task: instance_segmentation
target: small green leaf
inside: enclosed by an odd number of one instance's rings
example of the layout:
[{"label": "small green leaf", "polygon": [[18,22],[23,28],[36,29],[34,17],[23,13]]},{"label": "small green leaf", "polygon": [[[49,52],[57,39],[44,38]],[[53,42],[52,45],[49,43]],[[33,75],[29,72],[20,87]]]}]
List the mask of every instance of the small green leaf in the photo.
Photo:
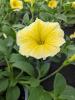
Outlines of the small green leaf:
[{"label": "small green leaf", "polygon": [[30,92],[29,99],[27,100],[40,100],[40,97],[42,93],[42,91],[40,87],[36,87],[38,88],[30,88]]},{"label": "small green leaf", "polygon": [[0,70],[0,78],[1,80],[4,76],[8,76],[8,72],[6,71]]},{"label": "small green leaf", "polygon": [[30,75],[34,75],[34,71],[33,67],[30,63],[22,61],[18,61],[14,63],[13,62],[13,67],[17,68],[21,70],[22,70]]},{"label": "small green leaf", "polygon": [[[62,14],[57,14],[55,15],[56,19],[66,22],[67,22],[67,18],[66,15]],[[58,16],[58,17],[57,18],[57,16]]]},{"label": "small green leaf", "polygon": [[66,81],[64,77],[60,74],[58,73],[55,78],[54,83],[54,95],[57,97],[58,96],[65,90],[66,86]]},{"label": "small green leaf", "polygon": [[17,53],[13,53],[10,58],[10,62],[14,63],[13,62],[21,61],[25,61],[25,57]]},{"label": "small green leaf", "polygon": [[28,13],[26,13],[23,18],[23,22],[26,26],[29,22],[29,17]]},{"label": "small green leaf", "polygon": [[35,87],[39,86],[40,82],[39,80],[34,78],[30,78],[29,83],[30,81],[31,87]]},{"label": "small green leaf", "polygon": [[0,79],[0,92],[5,91],[7,89],[9,81],[8,83],[8,79],[2,78],[4,79]]},{"label": "small green leaf", "polygon": [[18,99],[20,95],[20,91],[18,87],[17,86],[15,87],[9,88],[6,93],[6,100],[18,100]]},{"label": "small green leaf", "polygon": [[40,76],[42,77],[46,75],[50,68],[50,64],[48,63],[44,63],[46,64],[41,65],[40,72]]},{"label": "small green leaf", "polygon": [[67,24],[71,25],[72,23],[72,25],[75,24],[75,17],[73,18],[68,18]]},{"label": "small green leaf", "polygon": [[72,86],[67,86],[66,88],[59,97],[60,99],[69,100],[75,100],[75,88],[71,87]]},{"label": "small green leaf", "polygon": [[12,27],[17,30],[24,28],[24,25],[20,24],[14,24]]},{"label": "small green leaf", "polygon": [[45,21],[49,21],[51,18],[51,14],[50,14],[46,12],[40,12],[39,15],[40,18]]},{"label": "small green leaf", "polygon": [[40,98],[40,100],[52,100],[50,93],[49,93],[45,91]]},{"label": "small green leaf", "polygon": [[12,47],[14,43],[14,41],[12,37],[7,37],[5,40],[7,47]]},{"label": "small green leaf", "polygon": [[36,87],[38,88],[30,88],[30,94],[28,100],[52,100],[51,95],[47,92],[41,87]]},{"label": "small green leaf", "polygon": [[6,56],[10,55],[9,54],[9,51],[6,44],[4,40],[0,39],[0,52]]},{"label": "small green leaf", "polygon": [[75,55],[75,45],[69,45],[67,46],[67,50],[66,54],[68,58],[72,56],[74,53]]},{"label": "small green leaf", "polygon": [[16,34],[14,30],[12,29],[13,28],[8,25],[3,25],[2,30],[2,32],[6,34],[8,36],[10,36],[14,38],[15,39],[16,38]]},{"label": "small green leaf", "polygon": [[34,69],[32,65],[25,60],[25,57],[24,57],[19,54],[12,54],[10,60],[11,63],[12,61],[12,66],[21,70],[22,70],[30,75],[34,75]]}]

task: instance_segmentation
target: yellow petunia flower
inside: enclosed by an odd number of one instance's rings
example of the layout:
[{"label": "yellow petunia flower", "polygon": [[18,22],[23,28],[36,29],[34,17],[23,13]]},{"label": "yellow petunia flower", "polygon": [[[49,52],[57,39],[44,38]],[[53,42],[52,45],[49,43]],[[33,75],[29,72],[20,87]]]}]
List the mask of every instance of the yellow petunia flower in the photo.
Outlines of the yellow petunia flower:
[{"label": "yellow petunia flower", "polygon": [[70,35],[71,40],[72,39],[75,38],[75,31],[74,33]]},{"label": "yellow petunia flower", "polygon": [[48,7],[52,8],[52,9],[57,7],[58,2],[56,1],[58,0],[50,0],[48,4]]},{"label": "yellow petunia flower", "polygon": [[72,8],[75,8],[75,2],[72,2]]},{"label": "yellow petunia flower", "polygon": [[23,2],[19,0],[10,0],[10,5],[13,10],[21,10],[23,7]]},{"label": "yellow petunia flower", "polygon": [[39,19],[35,19],[37,20],[31,24],[18,32],[17,35],[17,44],[19,47],[19,53],[23,55],[28,57],[30,56],[35,58],[38,59],[42,58],[45,59],[50,56],[53,56],[57,54],[60,50],[60,46],[65,43],[64,37],[64,33],[62,29],[60,27],[59,23],[55,22],[45,22]]}]

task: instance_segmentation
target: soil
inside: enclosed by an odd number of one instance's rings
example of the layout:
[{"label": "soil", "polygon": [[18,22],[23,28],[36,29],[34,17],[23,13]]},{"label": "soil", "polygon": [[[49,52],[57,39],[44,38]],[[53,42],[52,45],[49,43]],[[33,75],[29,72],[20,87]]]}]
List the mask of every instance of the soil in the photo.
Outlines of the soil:
[{"label": "soil", "polygon": [[75,25],[72,26],[64,27],[63,28],[63,29],[65,33],[65,34],[69,35],[74,33],[75,31]]}]

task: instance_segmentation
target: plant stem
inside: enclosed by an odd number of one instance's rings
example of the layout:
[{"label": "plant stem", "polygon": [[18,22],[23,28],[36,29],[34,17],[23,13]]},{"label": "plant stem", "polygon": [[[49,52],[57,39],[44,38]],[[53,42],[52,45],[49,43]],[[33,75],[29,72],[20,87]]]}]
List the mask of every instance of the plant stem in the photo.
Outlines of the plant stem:
[{"label": "plant stem", "polygon": [[17,79],[23,74],[23,70],[17,75],[16,79]]},{"label": "plant stem", "polygon": [[40,82],[41,82],[51,77],[60,71],[64,66],[62,64],[59,68],[52,73],[46,77],[40,80]]},{"label": "plant stem", "polygon": [[8,68],[8,72],[12,71],[11,70],[7,57],[5,55],[5,60]]},{"label": "plant stem", "polygon": [[30,82],[28,81],[19,81],[20,84],[30,84]]},{"label": "plant stem", "polygon": [[33,22],[34,20],[34,6],[35,5],[31,4],[31,8],[30,9],[32,17],[31,21]]},{"label": "plant stem", "polygon": [[7,68],[8,66],[7,70],[9,74],[9,76],[12,81],[13,78],[13,70],[11,69],[11,65],[10,65],[8,60],[6,56],[5,55],[5,60],[7,64]]},{"label": "plant stem", "polygon": [[40,78],[40,72],[39,67],[40,69],[40,64],[39,60],[37,60],[37,64],[36,67],[38,74],[37,80],[38,79]]}]

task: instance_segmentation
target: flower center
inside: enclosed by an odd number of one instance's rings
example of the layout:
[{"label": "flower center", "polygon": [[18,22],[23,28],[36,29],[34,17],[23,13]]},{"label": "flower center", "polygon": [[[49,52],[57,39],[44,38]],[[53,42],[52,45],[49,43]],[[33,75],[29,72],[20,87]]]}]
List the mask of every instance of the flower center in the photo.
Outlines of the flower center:
[{"label": "flower center", "polygon": [[36,42],[40,45],[42,45],[46,42],[42,40],[40,40]]},{"label": "flower center", "polygon": [[13,2],[13,4],[16,8],[17,4],[18,6],[17,2]]}]

